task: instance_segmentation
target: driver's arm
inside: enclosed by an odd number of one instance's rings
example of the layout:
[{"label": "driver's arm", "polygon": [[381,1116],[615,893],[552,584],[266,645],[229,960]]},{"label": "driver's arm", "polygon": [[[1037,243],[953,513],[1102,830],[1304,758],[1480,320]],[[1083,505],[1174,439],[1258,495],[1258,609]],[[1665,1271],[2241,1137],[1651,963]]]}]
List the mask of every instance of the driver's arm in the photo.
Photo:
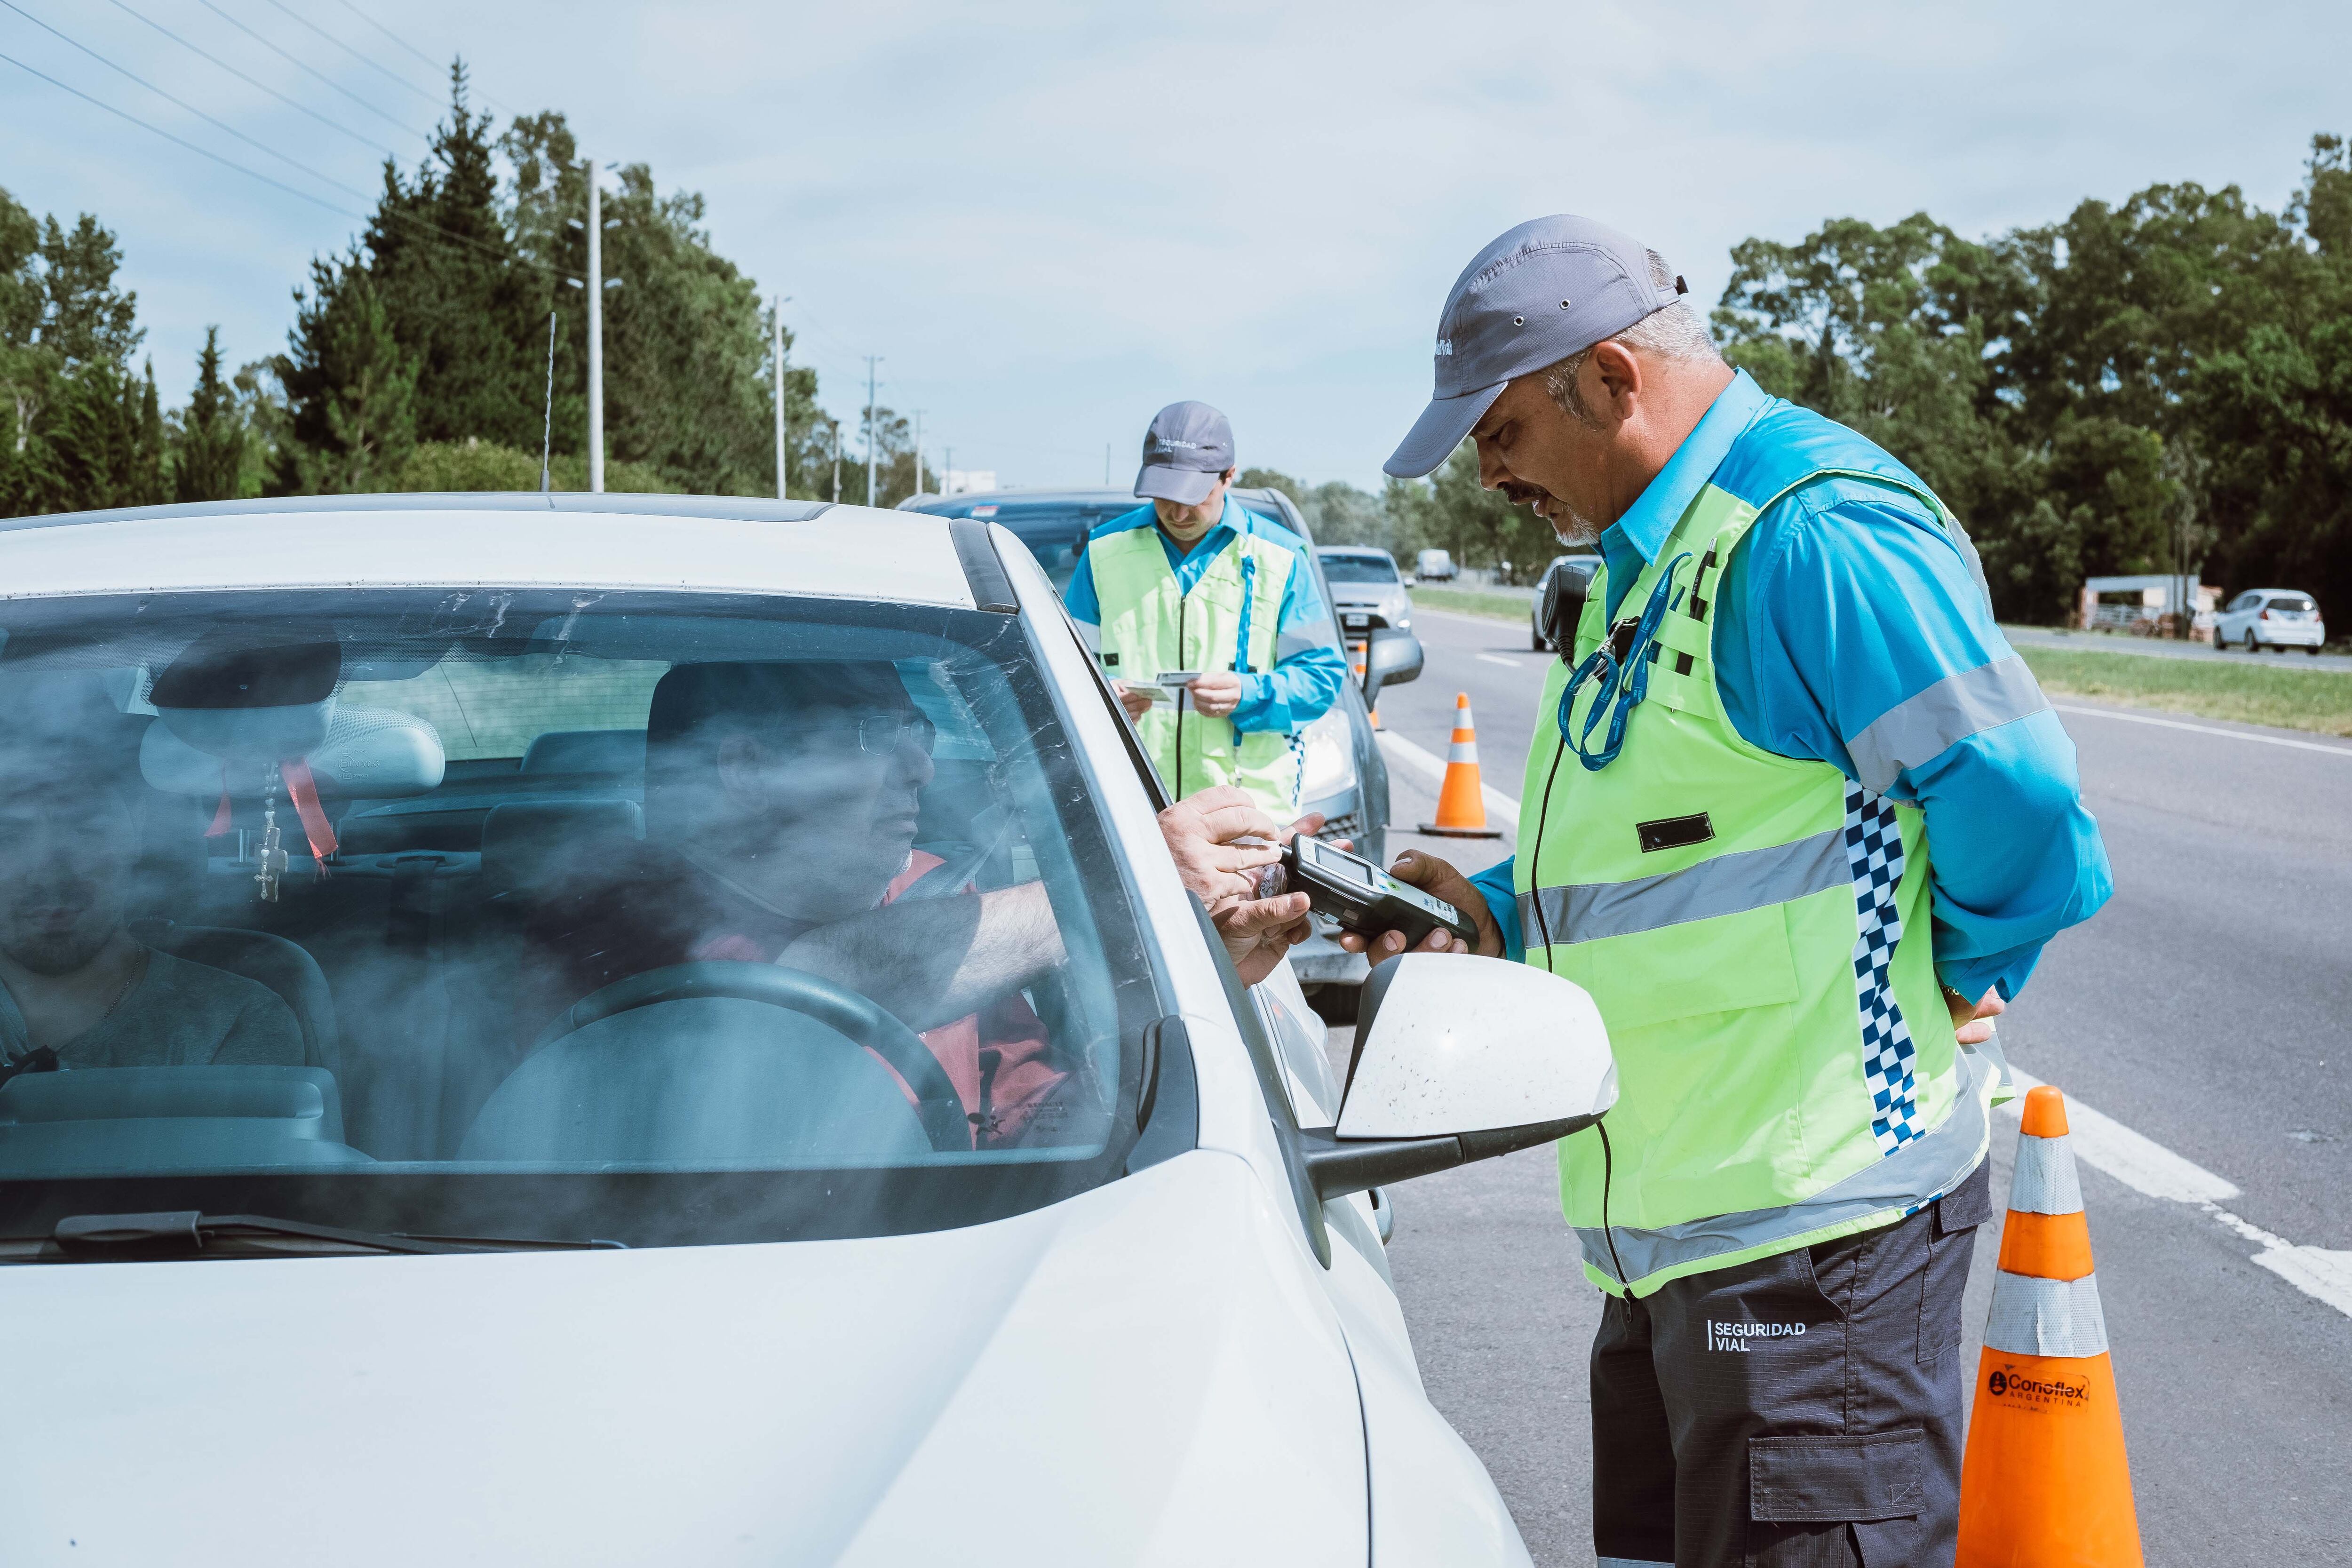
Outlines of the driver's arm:
[{"label": "driver's arm", "polygon": [[778,963],[828,978],[867,997],[919,1033],[971,1016],[1066,962],[1066,953],[1042,881],[993,891],[886,905],[809,931],[791,943],[777,959]]}]

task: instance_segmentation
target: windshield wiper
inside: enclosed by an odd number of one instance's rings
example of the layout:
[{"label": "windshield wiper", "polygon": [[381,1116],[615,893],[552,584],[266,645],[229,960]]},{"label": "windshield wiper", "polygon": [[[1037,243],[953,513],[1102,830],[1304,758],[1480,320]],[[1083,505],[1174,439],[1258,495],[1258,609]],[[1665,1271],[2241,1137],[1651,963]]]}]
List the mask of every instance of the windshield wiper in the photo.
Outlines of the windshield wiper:
[{"label": "windshield wiper", "polygon": [[47,1237],[13,1237],[0,1242],[0,1262],[115,1260],[212,1256],[277,1257],[361,1252],[410,1255],[463,1254],[493,1251],[621,1248],[625,1244],[604,1240],[444,1237],[355,1230],[252,1215],[207,1215],[198,1211],[76,1215],[59,1220]]}]

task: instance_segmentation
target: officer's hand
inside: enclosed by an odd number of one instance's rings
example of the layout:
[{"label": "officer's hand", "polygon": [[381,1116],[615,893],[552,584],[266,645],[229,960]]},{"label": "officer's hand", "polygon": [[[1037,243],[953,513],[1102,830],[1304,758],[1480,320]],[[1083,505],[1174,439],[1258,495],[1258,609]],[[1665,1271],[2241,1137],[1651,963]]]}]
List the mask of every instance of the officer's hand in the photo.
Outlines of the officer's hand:
[{"label": "officer's hand", "polygon": [[[1480,935],[1475,950],[1443,927],[1432,932],[1418,951],[1462,952],[1474,952],[1491,958],[1502,956],[1504,950],[1501,935],[1481,894],[1452,863],[1419,851],[1408,850],[1399,855],[1391,869],[1393,875],[1451,904],[1472,919]],[[1374,964],[1404,952],[1407,941],[1402,932],[1391,931],[1379,935],[1369,943],[1360,933],[1343,931],[1339,939],[1344,949],[1364,952]]]},{"label": "officer's hand", "polygon": [[1199,897],[1213,917],[1229,906],[1255,900],[1257,869],[1282,858],[1278,843],[1286,832],[1253,804],[1244,790],[1228,784],[1194,793],[1158,814],[1159,825],[1184,886]]},{"label": "officer's hand", "polygon": [[1120,702],[1131,721],[1139,720],[1146,714],[1153,705],[1151,688],[1137,686],[1122,680],[1113,682]]},{"label": "officer's hand", "polygon": [[1230,715],[1238,705],[1242,695],[1242,680],[1238,673],[1227,671],[1203,673],[1189,684],[1195,710],[1203,715],[1213,717]]},{"label": "officer's hand", "polygon": [[1997,988],[1991,988],[1977,1003],[1971,1004],[1964,997],[1947,989],[1944,995],[1955,1027],[1957,1042],[1967,1045],[1979,1045],[1992,1037],[1996,1030],[1990,1020],[2003,1013],[2006,1005]]}]

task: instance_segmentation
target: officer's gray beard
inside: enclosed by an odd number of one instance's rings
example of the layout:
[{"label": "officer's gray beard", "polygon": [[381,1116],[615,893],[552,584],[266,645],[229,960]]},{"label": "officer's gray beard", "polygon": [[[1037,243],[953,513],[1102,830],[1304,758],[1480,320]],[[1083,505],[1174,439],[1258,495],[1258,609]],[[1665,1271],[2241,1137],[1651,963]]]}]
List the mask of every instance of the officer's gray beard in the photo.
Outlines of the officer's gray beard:
[{"label": "officer's gray beard", "polygon": [[1554,514],[1548,519],[1559,542],[1565,546],[1580,547],[1594,545],[1609,525],[1577,510],[1565,501],[1554,497]]}]

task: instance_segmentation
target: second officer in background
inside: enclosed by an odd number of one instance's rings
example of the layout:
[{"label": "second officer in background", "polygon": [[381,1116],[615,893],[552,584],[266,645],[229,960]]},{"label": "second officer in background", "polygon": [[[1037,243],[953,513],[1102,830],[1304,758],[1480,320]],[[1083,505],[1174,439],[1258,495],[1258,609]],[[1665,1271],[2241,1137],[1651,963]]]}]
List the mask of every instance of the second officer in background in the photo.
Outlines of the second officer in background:
[{"label": "second officer in background", "polygon": [[[1094,529],[1065,595],[1069,613],[1097,636],[1099,655],[1165,784],[1177,797],[1220,784],[1235,784],[1278,821],[1299,810],[1301,734],[1334,704],[1348,672],[1300,536],[1232,500],[1234,442],[1225,416],[1203,403],[1186,401],[1163,407],[1148,428],[1134,493],[1146,503]],[[1181,688],[1162,684],[1162,676],[1192,674]]]}]

